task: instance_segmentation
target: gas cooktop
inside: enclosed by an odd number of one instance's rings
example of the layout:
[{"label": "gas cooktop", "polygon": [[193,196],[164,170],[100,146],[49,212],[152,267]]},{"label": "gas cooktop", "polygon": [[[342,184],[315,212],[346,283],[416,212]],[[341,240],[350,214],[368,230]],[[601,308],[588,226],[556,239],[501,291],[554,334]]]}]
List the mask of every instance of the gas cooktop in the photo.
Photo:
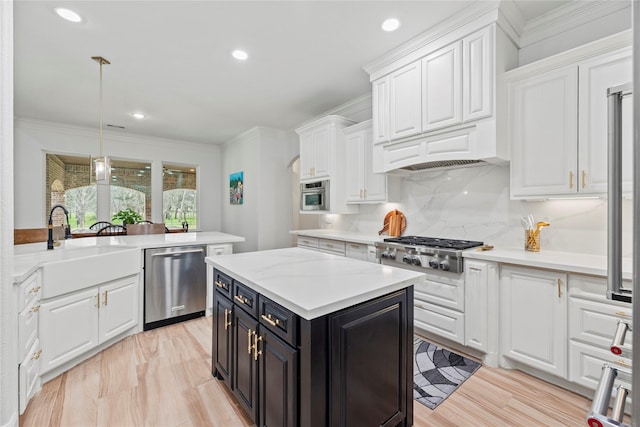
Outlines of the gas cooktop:
[{"label": "gas cooktop", "polygon": [[404,245],[417,246],[442,249],[461,250],[467,249],[484,245],[484,242],[451,239],[417,236],[400,236],[402,237],[385,238],[383,242],[396,243]]}]

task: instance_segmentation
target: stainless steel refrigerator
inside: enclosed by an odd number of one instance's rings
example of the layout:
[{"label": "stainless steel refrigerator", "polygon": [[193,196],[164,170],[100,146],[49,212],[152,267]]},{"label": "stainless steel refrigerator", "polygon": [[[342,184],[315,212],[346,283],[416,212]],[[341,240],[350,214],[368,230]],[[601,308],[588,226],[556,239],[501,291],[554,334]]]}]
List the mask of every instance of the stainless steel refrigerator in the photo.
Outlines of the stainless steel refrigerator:
[{"label": "stainless steel refrigerator", "polygon": [[[640,112],[640,96],[632,96],[640,92],[640,5],[634,0],[632,6],[633,40],[633,81],[626,85],[610,88],[608,92],[608,121],[609,125],[608,170],[608,280],[607,298],[618,301],[630,303],[632,307],[632,322],[619,321],[611,347],[613,353],[620,348],[626,337],[631,334],[634,345],[640,343],[640,306],[640,289],[638,285],[640,278]],[[640,399],[634,399],[633,391],[640,392],[640,369],[632,369],[640,365],[640,351],[631,351],[631,369],[621,367],[617,365],[605,363],[602,368],[601,377],[593,399],[591,410],[587,417],[587,422],[590,427],[625,426],[622,422],[624,415],[626,401],[631,400],[631,426],[640,426]],[[633,173],[632,205],[633,209],[632,274],[632,288],[623,288],[622,283],[622,123],[623,109],[633,107]]]}]

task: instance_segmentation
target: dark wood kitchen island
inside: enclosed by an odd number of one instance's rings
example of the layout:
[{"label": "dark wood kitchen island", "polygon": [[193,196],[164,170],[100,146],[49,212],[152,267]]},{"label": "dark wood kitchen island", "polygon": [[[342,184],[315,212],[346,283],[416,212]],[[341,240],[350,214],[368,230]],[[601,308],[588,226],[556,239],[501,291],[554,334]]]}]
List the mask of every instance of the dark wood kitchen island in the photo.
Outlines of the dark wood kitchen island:
[{"label": "dark wood kitchen island", "polygon": [[412,394],[413,382],[413,285],[424,278],[425,274],[298,248],[289,248],[206,258],[208,267],[213,269],[214,288],[212,373],[230,389],[246,412],[258,426],[409,426],[413,424]]}]

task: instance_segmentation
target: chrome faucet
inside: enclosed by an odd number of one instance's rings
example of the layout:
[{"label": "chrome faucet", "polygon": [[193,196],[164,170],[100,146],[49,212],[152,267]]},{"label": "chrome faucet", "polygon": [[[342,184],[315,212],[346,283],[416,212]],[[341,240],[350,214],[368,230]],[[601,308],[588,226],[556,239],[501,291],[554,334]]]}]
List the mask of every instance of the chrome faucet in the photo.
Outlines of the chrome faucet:
[{"label": "chrome faucet", "polygon": [[67,209],[62,205],[59,204],[52,207],[50,213],[48,221],[48,232],[47,249],[50,250],[54,249],[53,231],[53,227],[52,216],[55,209],[61,208],[65,214],[66,220],[65,235],[65,239],[71,238],[70,226],[69,221],[69,213]]}]

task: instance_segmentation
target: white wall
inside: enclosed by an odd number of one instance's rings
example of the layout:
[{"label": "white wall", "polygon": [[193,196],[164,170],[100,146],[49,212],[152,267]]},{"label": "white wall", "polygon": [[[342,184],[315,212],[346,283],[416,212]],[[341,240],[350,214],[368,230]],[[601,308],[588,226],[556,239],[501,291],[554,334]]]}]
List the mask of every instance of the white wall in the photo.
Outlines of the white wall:
[{"label": "white wall", "polygon": [[[298,145],[297,139],[288,132],[260,127],[256,127],[225,143],[223,151],[222,184],[223,191],[222,208],[222,225],[225,232],[246,237],[246,242],[234,244],[234,252],[242,252],[279,248],[291,246],[290,232],[292,225],[291,163],[297,155]],[[244,176],[244,200],[242,205],[231,205],[228,197],[229,175],[242,170]]]},{"label": "white wall", "polygon": [[[103,153],[113,158],[138,160],[152,163],[152,221],[162,223],[162,162],[193,165],[197,166],[198,214],[198,229],[205,231],[221,231],[220,211],[221,189],[221,151],[219,146],[161,139],[104,131]],[[99,141],[98,130],[66,126],[58,124],[21,120],[16,120],[15,125],[15,148],[14,159],[15,181],[14,189],[15,203],[15,228],[38,228],[46,225],[45,206],[45,153],[50,152],[63,154],[86,155],[97,155],[99,151]]]},{"label": "white wall", "polygon": [[[541,230],[541,251],[551,250],[606,255],[607,247],[606,237],[607,199],[555,200],[535,202],[511,201],[509,195],[509,166],[486,165],[421,172],[402,179],[402,191],[399,203],[374,205],[361,205],[359,215],[333,215],[329,228],[374,235],[382,228],[384,217],[388,211],[396,208],[403,212],[407,219],[407,228],[404,235],[414,235],[482,241],[496,246],[520,248],[524,243],[524,232],[519,219],[531,212],[537,220],[548,216],[551,226]],[[632,202],[625,199],[623,203],[623,257],[631,258],[631,226]]]}]

